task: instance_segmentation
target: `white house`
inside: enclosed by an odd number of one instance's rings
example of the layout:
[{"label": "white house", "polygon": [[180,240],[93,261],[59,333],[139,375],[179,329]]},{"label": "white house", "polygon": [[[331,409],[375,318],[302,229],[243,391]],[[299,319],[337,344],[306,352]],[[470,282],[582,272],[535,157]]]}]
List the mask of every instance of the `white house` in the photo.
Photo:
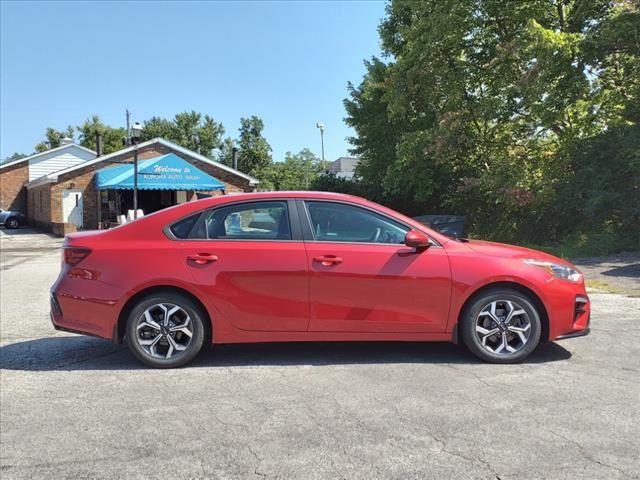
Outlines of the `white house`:
[{"label": "white house", "polygon": [[96,158],[96,152],[82,146],[73,143],[71,139],[63,139],[62,145],[58,147],[20,159],[0,164],[0,208],[20,211],[26,214],[27,210],[27,202],[25,184],[32,181],[57,171],[75,166]]}]

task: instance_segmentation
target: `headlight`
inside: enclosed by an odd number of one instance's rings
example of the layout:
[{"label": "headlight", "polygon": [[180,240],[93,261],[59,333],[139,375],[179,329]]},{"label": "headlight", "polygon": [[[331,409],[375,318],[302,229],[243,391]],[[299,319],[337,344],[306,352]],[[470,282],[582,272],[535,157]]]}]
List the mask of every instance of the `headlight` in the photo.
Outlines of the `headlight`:
[{"label": "headlight", "polygon": [[579,282],[582,278],[582,274],[577,270],[566,265],[558,264],[543,260],[529,259],[522,260],[527,264],[541,268],[558,278],[574,282]]}]

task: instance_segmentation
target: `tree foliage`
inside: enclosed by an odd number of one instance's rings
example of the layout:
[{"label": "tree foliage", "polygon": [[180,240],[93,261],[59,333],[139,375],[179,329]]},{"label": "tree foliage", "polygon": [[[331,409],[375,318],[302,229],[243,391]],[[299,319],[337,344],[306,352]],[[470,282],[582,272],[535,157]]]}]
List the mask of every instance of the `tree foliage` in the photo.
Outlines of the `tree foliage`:
[{"label": "tree foliage", "polygon": [[261,171],[260,179],[261,183],[261,188],[265,189],[282,190],[308,190],[314,183],[321,170],[321,160],[307,148],[294,155],[290,152],[286,153],[284,161],[272,163]]},{"label": "tree foliage", "polygon": [[81,125],[76,127],[78,134],[78,140],[81,145],[95,151],[97,150],[97,135],[100,134],[102,138],[102,142],[103,154],[108,154],[114,152],[123,148],[123,139],[126,135],[126,128],[117,128],[111,127],[103,123],[97,115],[92,115]]},{"label": "tree foliage", "polygon": [[238,141],[239,155],[238,166],[240,171],[247,173],[254,176],[259,176],[262,171],[270,167],[272,163],[271,151],[271,147],[263,135],[264,123],[258,116],[252,116],[247,118],[241,118],[241,122]]},{"label": "tree foliage", "polygon": [[[143,122],[142,141],[158,138],[163,138],[232,167],[232,150],[235,145],[238,149],[238,166],[239,170],[259,178],[261,190],[286,190],[307,189],[314,182],[320,171],[320,160],[307,148],[296,154],[288,152],[282,162],[272,162],[271,147],[263,134],[264,122],[257,116],[242,118],[237,138],[223,137],[225,130],[222,124],[215,121],[211,116],[192,111],[177,114],[171,120],[155,116]],[[88,148],[96,150],[96,134],[101,133],[103,141],[103,153],[108,154],[123,148],[122,140],[126,135],[126,129],[121,127],[112,127],[103,123],[97,115],[91,115],[82,125],[62,131],[49,128],[45,132],[46,139],[35,147],[42,151],[59,146],[62,138],[68,136],[73,139],[77,131],[77,142]]]},{"label": "tree foliage", "polygon": [[62,141],[65,137],[73,140],[75,133],[73,126],[69,126],[64,130],[57,130],[53,128],[47,128],[45,132],[45,139],[37,144],[34,148],[36,152],[42,152],[54,148],[61,146]]},{"label": "tree foliage", "polygon": [[219,148],[224,131],[223,125],[215,121],[211,116],[192,111],[176,114],[172,120],[156,117],[144,122],[144,127],[141,140],[146,140],[161,137],[194,151],[209,158],[213,158],[214,150]]},{"label": "tree foliage", "polygon": [[28,155],[22,153],[16,152],[14,152],[14,153],[6,157],[0,161],[0,163],[5,163],[13,161],[23,159],[21,158],[26,158]]},{"label": "tree foliage", "polygon": [[[367,71],[359,86],[350,85],[346,101],[347,123],[355,129],[352,152],[362,157],[357,172],[363,188],[375,198],[408,213],[445,212],[466,214],[472,232],[499,239],[549,243],[584,228],[605,228],[616,234],[640,237],[637,155],[633,155],[640,111],[640,19],[637,5],[632,1],[584,0],[530,0],[526,2],[505,2],[501,0],[393,0],[387,7],[387,14],[379,29],[385,60],[375,58],[365,63]],[[617,201],[632,206],[624,209]]]}]

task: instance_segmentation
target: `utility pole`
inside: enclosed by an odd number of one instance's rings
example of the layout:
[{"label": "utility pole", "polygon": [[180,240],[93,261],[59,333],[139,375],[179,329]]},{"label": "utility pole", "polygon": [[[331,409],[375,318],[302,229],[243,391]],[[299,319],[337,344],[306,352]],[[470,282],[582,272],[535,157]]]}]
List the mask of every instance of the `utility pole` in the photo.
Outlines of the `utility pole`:
[{"label": "utility pole", "polygon": [[133,200],[134,220],[137,219],[138,203],[138,145],[143,128],[139,122],[136,122],[132,128],[129,134],[130,141],[134,147],[134,169]]},{"label": "utility pole", "polygon": [[130,139],[130,120],[131,112],[127,109],[125,110],[126,114],[126,124],[127,140],[127,144],[131,144],[130,143],[128,140]]},{"label": "utility pole", "polygon": [[322,162],[321,164],[323,172],[326,167],[325,163],[324,142],[324,129],[325,127],[323,123],[317,123],[316,126],[320,130],[321,140],[321,156]]}]

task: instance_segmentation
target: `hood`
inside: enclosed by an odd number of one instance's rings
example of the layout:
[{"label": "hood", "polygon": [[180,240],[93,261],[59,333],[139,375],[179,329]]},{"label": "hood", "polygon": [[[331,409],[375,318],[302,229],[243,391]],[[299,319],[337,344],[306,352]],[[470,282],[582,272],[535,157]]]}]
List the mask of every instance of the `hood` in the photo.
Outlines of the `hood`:
[{"label": "hood", "polygon": [[538,259],[545,260],[565,265],[571,265],[570,263],[562,259],[541,251],[518,246],[494,242],[475,240],[468,240],[466,244],[468,247],[480,254],[488,256],[506,258],[519,258]]},{"label": "hood", "polygon": [[2,210],[1,212],[0,210],[0,218],[6,218],[10,216],[14,216],[23,217],[23,214],[19,212],[15,211],[6,210]]}]

